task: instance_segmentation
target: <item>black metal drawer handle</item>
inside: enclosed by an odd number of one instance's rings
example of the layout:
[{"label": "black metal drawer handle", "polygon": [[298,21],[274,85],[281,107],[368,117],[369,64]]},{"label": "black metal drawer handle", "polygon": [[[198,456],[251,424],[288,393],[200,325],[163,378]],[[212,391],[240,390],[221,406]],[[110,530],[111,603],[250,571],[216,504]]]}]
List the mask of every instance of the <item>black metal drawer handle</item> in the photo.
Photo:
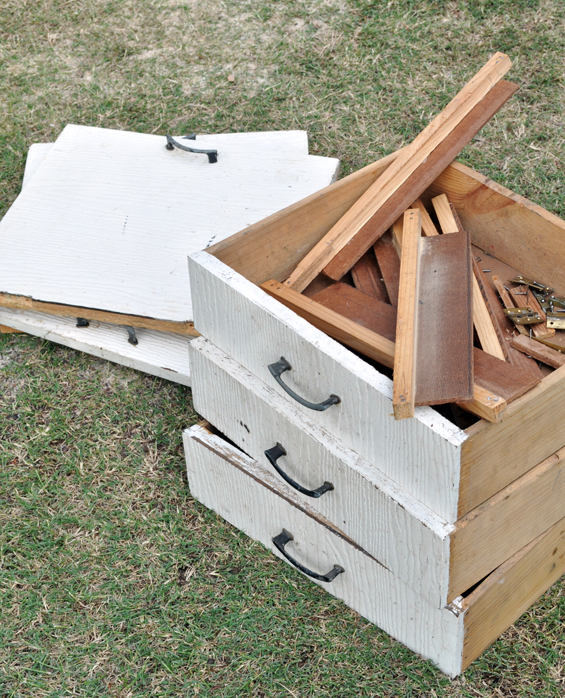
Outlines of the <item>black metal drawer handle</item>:
[{"label": "black metal drawer handle", "polygon": [[320,403],[311,403],[300,396],[296,393],[282,381],[281,376],[285,371],[291,370],[291,366],[285,358],[283,356],[278,362],[268,365],[268,369],[277,382],[291,397],[304,406],[313,410],[320,411],[324,411],[332,405],[340,403],[341,399],[336,394],[331,394],[329,398]]},{"label": "black metal drawer handle", "polygon": [[[199,149],[186,146],[180,143],[167,134],[166,137],[167,142],[165,147],[169,150],[173,150],[175,147],[186,152],[206,154],[208,158],[209,163],[216,163],[217,161],[218,151],[211,149]],[[190,140],[195,140],[193,139],[189,137]]]},{"label": "black metal drawer handle", "polygon": [[327,582],[331,582],[335,577],[344,572],[343,568],[337,565],[335,565],[331,571],[325,575],[321,575],[310,570],[298,562],[287,553],[285,549],[285,546],[288,542],[293,540],[293,535],[284,529],[283,529],[281,533],[272,539],[272,541],[281,554],[293,565],[299,570],[308,576],[320,581]]},{"label": "black metal drawer handle", "polygon": [[278,473],[288,484],[301,493],[307,496],[315,498],[319,498],[325,493],[334,489],[334,487],[332,483],[325,481],[321,486],[314,490],[310,490],[303,487],[287,475],[280,467],[277,463],[277,459],[288,454],[281,444],[277,442],[277,444],[272,448],[265,451],[265,455],[271,464]]}]

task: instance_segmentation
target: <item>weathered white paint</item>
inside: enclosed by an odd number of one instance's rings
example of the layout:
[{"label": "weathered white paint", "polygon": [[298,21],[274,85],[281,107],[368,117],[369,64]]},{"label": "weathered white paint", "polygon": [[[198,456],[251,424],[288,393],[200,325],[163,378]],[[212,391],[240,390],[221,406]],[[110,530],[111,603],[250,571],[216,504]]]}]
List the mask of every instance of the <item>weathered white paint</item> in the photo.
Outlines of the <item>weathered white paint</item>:
[{"label": "weathered white paint", "polygon": [[305,566],[320,573],[326,573],[336,564],[346,570],[329,583],[313,581],[410,648],[437,664],[441,670],[453,677],[460,672],[463,644],[464,614],[452,607],[436,608],[377,561],[359,548],[306,503],[298,500],[296,494],[263,467],[219,437],[210,434],[199,425],[183,432],[189,485],[193,496],[279,556],[271,540],[285,528],[295,537],[286,547],[288,553]]},{"label": "weathered white paint", "polygon": [[41,300],[176,321],[193,320],[186,264],[186,254],[206,247],[311,194],[335,180],[339,160],[302,154],[304,137],[294,139],[300,146],[301,154],[282,152],[277,148],[280,138],[276,135],[270,147],[265,137],[260,148],[253,145],[251,139],[207,136],[190,143],[199,148],[219,148],[218,162],[210,165],[205,155],[165,149],[165,137],[71,125],[65,128],[0,224],[0,291]]},{"label": "weathered white paint", "polygon": [[447,603],[449,563],[449,534],[454,527],[448,524],[334,436],[323,429],[293,405],[201,336],[190,344],[190,358],[193,371],[193,399],[196,410],[248,454],[268,469],[273,469],[263,453],[279,441],[288,454],[280,458],[277,464],[293,479],[304,487],[314,489],[328,480],[335,488],[316,499],[297,493],[297,498],[312,507],[439,609]]},{"label": "weathered white paint", "polygon": [[74,318],[58,317],[36,312],[13,310],[0,307],[0,323],[38,337],[156,376],[187,386],[191,386],[191,377],[188,353],[189,337],[140,328],[135,328],[139,344],[135,346],[127,342],[128,334],[124,327],[90,320],[90,327],[78,328]]},{"label": "weathered white paint", "polygon": [[47,155],[50,151],[54,143],[36,143],[31,145],[28,150],[22,184],[22,188],[28,184],[33,175],[44,160]]},{"label": "weathered white paint", "polygon": [[269,296],[256,286],[211,255],[203,251],[189,256],[189,269],[194,307],[195,327],[199,332],[281,395],[291,400],[272,378],[267,366],[284,356],[293,368],[282,376],[290,387],[309,401],[319,402],[333,393],[342,401],[323,412],[316,412],[295,403],[297,408],[370,462],[449,523],[456,522],[460,464],[460,450],[467,435],[430,407],[417,408],[414,419],[395,421],[392,408],[392,381],[360,358]]}]

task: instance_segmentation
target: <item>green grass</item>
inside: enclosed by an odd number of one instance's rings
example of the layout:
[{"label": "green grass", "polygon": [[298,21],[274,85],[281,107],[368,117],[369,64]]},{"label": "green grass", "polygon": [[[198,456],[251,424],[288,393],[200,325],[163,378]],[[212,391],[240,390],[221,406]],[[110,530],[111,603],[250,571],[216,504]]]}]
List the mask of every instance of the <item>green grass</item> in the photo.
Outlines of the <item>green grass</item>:
[{"label": "green grass", "polygon": [[[190,498],[184,473],[181,431],[197,421],[188,390],[27,336],[0,336],[0,697],[276,696],[543,697],[564,695],[563,583],[557,584],[461,677],[453,682]],[[462,160],[560,215],[565,215],[564,89],[565,3],[491,0],[473,2],[336,0],[263,2],[146,0],[3,0],[0,9],[0,213],[5,212],[19,191],[27,149],[32,142],[54,140],[67,122],[157,133],[209,132],[237,130],[308,129],[312,153],[341,157],[345,174],[410,141],[496,49],[508,52],[515,63],[509,77],[522,88],[463,153]]]}]

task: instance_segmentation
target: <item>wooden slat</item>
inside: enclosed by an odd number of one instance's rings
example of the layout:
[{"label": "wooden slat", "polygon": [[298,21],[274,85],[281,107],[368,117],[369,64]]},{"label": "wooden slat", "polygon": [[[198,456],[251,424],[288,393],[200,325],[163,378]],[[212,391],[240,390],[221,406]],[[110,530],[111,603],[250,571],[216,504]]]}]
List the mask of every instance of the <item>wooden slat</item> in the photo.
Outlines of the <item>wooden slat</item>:
[{"label": "wooden slat", "polygon": [[404,215],[402,246],[402,255],[400,269],[399,299],[396,332],[396,348],[394,360],[393,395],[393,405],[394,417],[398,420],[413,417],[416,398],[416,372],[417,357],[421,346],[416,346],[418,335],[418,305],[421,223],[419,209],[409,209]]},{"label": "wooden slat", "polygon": [[394,362],[394,342],[387,339],[330,309],[274,280],[270,280],[260,285],[262,289],[316,327],[335,339],[392,369]]},{"label": "wooden slat", "polygon": [[[509,353],[507,344],[503,331],[496,313],[496,305],[500,311],[503,317],[507,320],[506,316],[502,312],[502,307],[498,301],[494,292],[490,286],[482,269],[474,255],[472,255],[472,259],[473,271],[477,288],[481,295],[485,309],[488,314],[498,341],[498,345],[500,349],[500,354],[489,351],[483,346],[484,350],[496,356],[502,360],[509,361]],[[474,312],[477,307],[474,296]]]},{"label": "wooden slat", "polygon": [[341,282],[337,282],[310,297],[313,300],[366,328],[392,341],[396,340],[395,336],[397,312],[391,305],[369,296],[350,286]]},{"label": "wooden slat", "polygon": [[[416,404],[439,404],[473,399],[473,377],[472,276],[470,258],[470,242],[468,234],[464,232],[424,238],[420,240],[420,273],[418,297],[418,326],[416,376]],[[405,253],[404,245],[402,259]]]},{"label": "wooden slat", "polygon": [[558,368],[565,365],[565,354],[555,350],[539,342],[524,336],[519,336],[512,340],[511,346],[521,352],[527,354],[549,366],[554,368]]},{"label": "wooden slat", "polygon": [[[394,343],[323,306],[276,281],[272,280],[260,285],[263,290],[329,336],[390,368],[394,366]],[[458,404],[460,407],[481,417],[490,422],[497,422],[505,415],[506,403],[501,397],[495,402],[496,395],[475,385],[473,392],[473,401]]]},{"label": "wooden slat", "polygon": [[548,328],[546,322],[546,315],[531,290],[526,286],[516,286],[509,289],[509,293],[516,307],[529,307],[543,318],[543,322],[538,324],[528,325],[525,329],[528,336],[531,330],[532,336],[543,339],[551,337],[555,335],[555,329]]},{"label": "wooden slat", "polygon": [[[484,124],[483,115],[485,108],[483,103],[480,111],[479,128],[475,129],[476,119],[466,123],[465,132],[461,133],[455,150],[448,138],[469,112],[481,102],[512,65],[507,56],[497,53],[489,61],[446,107],[416,138],[403,152],[387,172],[377,187],[366,192],[327,235],[319,246],[304,258],[285,283],[295,290],[303,290],[311,281],[357,233],[364,230],[362,249],[351,259],[351,249],[347,255],[347,261],[338,274],[328,273],[329,277],[339,280],[378,238],[419,195],[460,151]],[[414,182],[409,179],[440,145],[444,145],[441,149],[442,157],[433,162],[426,163],[425,172],[419,172],[420,191],[414,189]],[[379,226],[373,218],[378,212]]]},{"label": "wooden slat", "polygon": [[539,598],[565,571],[565,520],[562,519],[510,558],[497,569],[462,602],[465,630],[464,635],[462,671],[493,642]]},{"label": "wooden slat", "polygon": [[373,250],[369,250],[365,254],[351,269],[351,273],[355,287],[363,293],[386,303],[389,301],[386,287],[381,277],[381,273]]},{"label": "wooden slat", "polygon": [[420,212],[422,232],[425,236],[429,237],[434,236],[439,234],[439,231],[438,231],[421,199],[417,199],[409,208],[418,208]]},{"label": "wooden slat", "polygon": [[333,279],[343,275],[356,260],[402,212],[411,202],[422,194],[426,188],[470,140],[470,133],[476,133],[517,88],[505,82],[502,86],[496,85],[493,90],[454,130],[415,170],[376,215],[362,226],[354,237],[350,237],[345,244],[339,243],[333,245],[334,249],[341,248],[330,262],[324,268],[324,272]]},{"label": "wooden slat", "polygon": [[376,242],[373,248],[381,273],[384,284],[391,304],[396,308],[398,304],[398,293],[400,269],[400,259],[392,238],[391,233],[387,232]]},{"label": "wooden slat", "polygon": [[497,567],[507,559],[562,518],[565,511],[565,449],[561,449],[456,522],[455,528],[450,537],[450,567],[448,601],[458,596]]},{"label": "wooden slat", "polygon": [[565,386],[565,367],[561,367],[546,377],[537,385],[508,406],[503,421],[499,424],[478,423],[466,429],[468,437],[461,447],[461,472],[458,517],[462,516],[519,477],[525,472],[565,445],[565,433],[562,427],[565,420],[565,401],[563,397]]},{"label": "wooden slat", "polygon": [[123,314],[94,309],[39,301],[23,296],[15,296],[0,292],[0,305],[4,307],[21,310],[31,310],[56,316],[65,317],[78,317],[118,325],[124,325],[173,333],[196,337],[201,335],[195,330],[193,322],[177,322]]},{"label": "wooden slat", "polygon": [[454,233],[460,231],[454,216],[448,199],[445,194],[441,194],[431,200],[443,234]]},{"label": "wooden slat", "polygon": [[474,348],[475,381],[477,385],[493,392],[504,399],[509,403],[513,401],[535,386],[540,382],[541,377],[529,372],[520,370],[505,361],[499,359],[478,348]]}]

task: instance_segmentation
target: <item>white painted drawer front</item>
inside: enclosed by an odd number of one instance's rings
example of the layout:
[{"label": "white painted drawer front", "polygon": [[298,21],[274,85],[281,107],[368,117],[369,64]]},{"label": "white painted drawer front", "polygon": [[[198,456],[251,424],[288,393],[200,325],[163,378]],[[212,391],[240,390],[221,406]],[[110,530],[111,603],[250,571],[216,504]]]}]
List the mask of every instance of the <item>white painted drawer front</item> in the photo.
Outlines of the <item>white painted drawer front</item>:
[{"label": "white painted drawer front", "polygon": [[457,519],[460,453],[466,434],[429,407],[417,408],[414,419],[394,421],[392,406],[392,381],[265,293],[259,288],[208,253],[200,251],[188,257],[193,301],[195,327],[203,335],[286,399],[291,400],[270,374],[268,366],[284,356],[293,369],[283,374],[284,381],[297,393],[312,402],[320,402],[333,393],[341,397],[341,402],[317,413],[293,401],[299,410],[376,466],[416,498],[450,523]]},{"label": "white painted drawer front", "polygon": [[199,425],[183,432],[189,484],[193,496],[251,537],[259,541],[281,558],[272,541],[285,528],[294,538],[286,547],[286,552],[307,568],[325,575],[336,564],[345,570],[329,583],[313,580],[333,595],[415,651],[432,660],[445,672],[453,676],[460,672],[463,643],[464,614],[459,614],[450,606],[438,610],[374,559],[361,550],[305,503],[298,500],[293,492],[276,481],[271,474],[250,458],[217,436],[213,436]]},{"label": "white painted drawer front", "polygon": [[434,605],[441,609],[447,602],[449,556],[449,534],[453,527],[405,492],[385,475],[318,425],[210,342],[202,337],[192,341],[190,352],[193,369],[193,396],[195,409],[242,449],[272,473],[276,482],[284,485],[284,480],[274,470],[263,452],[280,442],[288,454],[278,459],[278,464],[295,482],[312,491],[327,481],[335,487],[318,498],[313,498],[297,492],[295,496],[320,513],[386,567]]}]

